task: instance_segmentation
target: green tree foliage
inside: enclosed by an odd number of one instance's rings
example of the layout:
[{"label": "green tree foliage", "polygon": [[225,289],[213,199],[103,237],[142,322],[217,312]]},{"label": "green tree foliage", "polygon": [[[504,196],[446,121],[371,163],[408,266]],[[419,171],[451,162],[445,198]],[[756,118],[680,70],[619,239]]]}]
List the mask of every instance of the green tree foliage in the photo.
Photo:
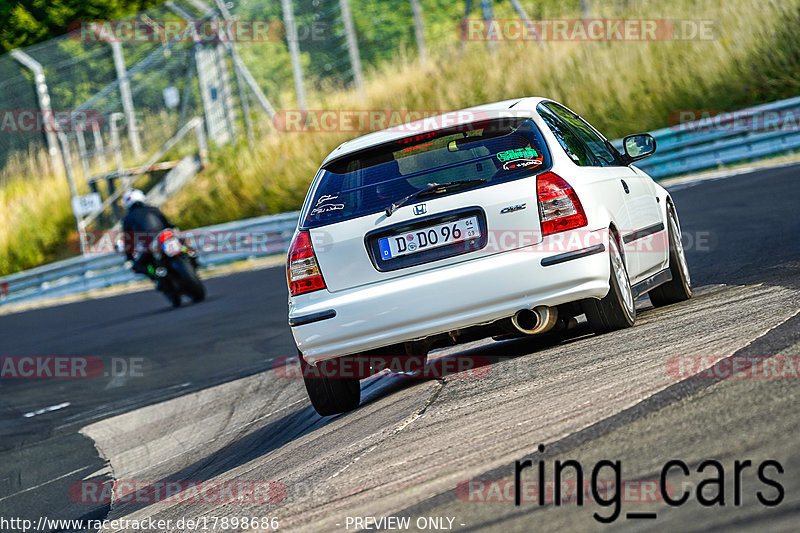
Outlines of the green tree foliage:
[{"label": "green tree foliage", "polygon": [[161,0],[22,0],[13,1],[5,0],[0,3],[0,53],[4,53],[12,49],[31,45],[63,34],[70,30],[70,25],[78,21],[122,18],[159,4]]}]

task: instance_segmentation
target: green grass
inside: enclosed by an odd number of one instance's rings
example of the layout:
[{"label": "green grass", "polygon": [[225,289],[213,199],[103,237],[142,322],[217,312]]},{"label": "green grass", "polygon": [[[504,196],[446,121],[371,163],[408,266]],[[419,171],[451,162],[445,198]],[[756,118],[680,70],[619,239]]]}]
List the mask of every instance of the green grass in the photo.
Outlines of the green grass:
[{"label": "green grass", "polygon": [[[624,12],[628,17],[714,20],[717,39],[705,41],[568,43],[555,41],[540,47],[531,42],[499,43],[492,54],[481,42],[434,49],[428,68],[402,55],[369,73],[365,98],[349,91],[310,95],[312,108],[335,109],[380,109],[451,110],[519,96],[540,95],[559,100],[583,115],[610,138],[665,127],[670,112],[683,109],[733,110],[800,94],[800,52],[797,35],[800,30],[800,1],[716,0],[675,0],[669,1],[635,1],[636,11]],[[332,148],[359,133],[282,133],[268,127],[251,151],[245,143],[214,150],[209,168],[198,176],[195,182],[167,203],[164,211],[184,228],[297,209],[321,161]],[[4,204],[0,234],[0,274],[26,268],[62,254],[71,226],[66,191],[57,180],[45,180],[51,190],[46,194],[24,181],[13,193],[0,189]],[[619,17],[621,13],[611,8],[598,8],[593,16]]]}]

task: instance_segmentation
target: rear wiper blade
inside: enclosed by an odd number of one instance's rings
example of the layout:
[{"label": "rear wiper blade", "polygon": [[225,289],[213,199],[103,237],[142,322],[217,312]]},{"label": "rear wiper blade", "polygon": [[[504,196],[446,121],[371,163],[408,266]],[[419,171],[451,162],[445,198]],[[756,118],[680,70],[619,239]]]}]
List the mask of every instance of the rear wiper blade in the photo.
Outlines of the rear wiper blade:
[{"label": "rear wiper blade", "polygon": [[385,211],[387,217],[391,216],[396,210],[408,202],[409,200],[419,198],[441,194],[451,191],[454,188],[467,188],[479,185],[487,182],[487,179],[475,179],[473,180],[456,180],[439,184],[435,183],[408,195],[397,201],[392,203]]}]

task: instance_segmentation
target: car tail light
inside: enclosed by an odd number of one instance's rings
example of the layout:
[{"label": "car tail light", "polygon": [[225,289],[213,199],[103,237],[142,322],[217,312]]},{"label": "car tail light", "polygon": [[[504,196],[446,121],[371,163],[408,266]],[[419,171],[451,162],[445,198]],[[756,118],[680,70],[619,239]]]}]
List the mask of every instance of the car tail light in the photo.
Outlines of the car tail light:
[{"label": "car tail light", "polygon": [[289,248],[287,264],[287,279],[291,295],[294,296],[326,288],[312,246],[310,235],[308,231],[300,231],[295,235]]},{"label": "car tail light", "polygon": [[551,234],[584,226],[588,223],[583,207],[574,190],[564,179],[552,172],[546,172],[538,176],[537,185],[538,202],[543,235]]}]

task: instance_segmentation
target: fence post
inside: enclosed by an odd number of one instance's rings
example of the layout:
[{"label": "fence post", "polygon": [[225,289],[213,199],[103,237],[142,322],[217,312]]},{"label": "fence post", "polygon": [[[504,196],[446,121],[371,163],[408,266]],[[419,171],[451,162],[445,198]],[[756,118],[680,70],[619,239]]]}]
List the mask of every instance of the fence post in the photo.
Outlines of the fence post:
[{"label": "fence post", "polygon": [[244,86],[244,82],[240,73],[232,56],[232,58],[234,69],[236,85],[243,116],[249,148],[252,150],[254,147],[254,141],[255,141],[249,103],[247,99],[247,95]]},{"label": "fence post", "polygon": [[[215,47],[214,51],[220,83],[221,95],[224,112],[230,141],[233,142],[236,137],[236,124],[231,85],[228,68],[225,60],[226,52],[225,47],[219,42]],[[218,34],[220,36],[224,34],[221,28]]]},{"label": "fence post", "polygon": [[[54,118],[50,104],[51,102],[47,85],[43,69],[40,63],[21,50],[15,49],[10,52],[13,58],[33,73],[36,87],[37,98],[41,114],[50,126],[54,125]],[[54,127],[45,128],[45,135],[52,166],[54,174],[60,174],[63,170],[63,166],[60,160],[61,153],[58,145],[58,141]]]},{"label": "fence post", "polygon": [[342,19],[346,35],[347,45],[350,57],[352,71],[353,71],[354,82],[359,92],[364,96],[363,74],[359,50],[350,8],[349,0],[340,0],[340,7]]},{"label": "fence post", "polygon": [[[192,46],[191,59],[194,63],[194,68],[197,73],[200,101],[203,111],[203,117],[208,135],[214,140],[219,142],[220,138],[217,134],[217,125],[212,116],[212,108],[213,104],[208,90],[206,70],[204,68],[203,60],[206,56],[205,52],[202,48],[196,26],[190,22],[188,23],[192,38]],[[191,21],[192,16],[172,1],[165,3],[166,7],[187,21]],[[187,100],[186,96],[190,93],[188,89],[190,83],[192,66],[187,67],[186,86],[184,92],[184,100],[183,105],[185,105]],[[183,108],[181,112],[183,118],[185,115]],[[207,9],[210,10],[207,6],[203,6]]]},{"label": "fence post", "polygon": [[82,168],[84,175],[84,179],[88,180],[90,176],[90,170],[88,158],[88,154],[84,134],[84,130],[80,127],[75,133],[76,138],[79,150],[79,154],[81,161]]},{"label": "fence post", "polygon": [[[76,186],[69,145],[69,140],[64,132],[59,131],[57,134],[58,140],[60,141],[66,175],[72,200],[79,198],[77,187]],[[81,254],[86,254],[86,238],[85,229],[82,222],[81,217],[75,210],[75,206],[71,204],[76,222],[79,238]]]},{"label": "fence post", "polygon": [[93,137],[95,148],[95,154],[101,173],[107,171],[107,164],[105,156],[105,149],[100,128],[100,123],[95,119],[91,124]]},{"label": "fence post", "polygon": [[136,122],[130,85],[121,44],[119,41],[107,40],[111,46],[117,77],[119,84],[122,104],[127,123],[128,134],[135,157],[139,158],[142,154],[142,147]]},{"label": "fence post", "polygon": [[[487,24],[487,29],[492,22],[493,18],[493,11],[492,7],[491,0],[481,0],[480,4],[481,4],[482,17]],[[494,52],[496,48],[497,44],[494,40],[489,39],[487,42],[487,47],[490,51]]]},{"label": "fence post", "polygon": [[471,12],[472,8],[472,0],[465,0],[464,3],[465,10],[464,11],[464,16],[461,23],[461,28],[460,37],[459,48],[462,49],[467,39],[467,27],[469,20],[469,16]]},{"label": "fence post", "polygon": [[[275,115],[275,110],[258,85],[253,77],[236,52],[231,43],[227,42],[221,43],[231,51],[231,56],[238,75],[241,75],[244,81],[253,94],[257,102],[267,114],[271,120]],[[213,9],[201,0],[188,0],[193,6],[202,12],[207,14]],[[230,13],[224,3],[220,1],[216,5],[225,18],[231,18]]]},{"label": "fence post", "polygon": [[179,127],[185,124],[187,120],[188,106],[191,95],[194,59],[194,46],[193,44],[191,55],[186,68],[184,79],[184,87],[181,99],[181,105],[179,115]]},{"label": "fence post", "polygon": [[[244,89],[242,76],[236,62],[238,55],[236,51],[235,43],[231,37],[231,41],[222,40],[220,41],[229,43],[227,47],[220,45],[223,49],[227,48],[227,50],[230,55],[233,66],[236,84],[238,93],[249,146],[252,151],[254,144],[254,136],[249,106]],[[216,0],[216,4],[221,15],[226,21],[230,21],[232,18],[230,13],[222,0]],[[233,112],[232,101],[231,99],[231,113]],[[227,67],[225,70],[225,76],[227,76]],[[218,35],[222,33],[221,28]]]},{"label": "fence post", "polygon": [[[112,113],[109,118],[109,124],[111,136],[112,148],[114,151],[116,162],[118,175],[121,181],[123,182],[124,164],[119,136],[119,129],[117,124],[120,119],[125,117],[120,113]],[[123,188],[128,189],[128,183],[125,183]]]},{"label": "fence post", "polygon": [[205,167],[208,163],[208,145],[204,130],[202,121],[197,116],[192,119],[195,123],[193,127],[195,133],[201,165]]},{"label": "fence post", "polygon": [[296,27],[292,0],[281,0],[283,16],[286,32],[286,38],[291,60],[297,103],[298,109],[302,110],[306,110],[306,98],[303,75],[298,39],[297,29]]},{"label": "fence post", "polygon": [[419,0],[411,0],[411,5],[415,28],[415,35],[417,43],[419,60],[422,65],[427,65],[428,59],[427,48],[424,33],[424,25],[422,15],[422,9]]},{"label": "fence post", "polygon": [[[58,131],[50,104],[49,92],[47,87],[43,69],[39,62],[20,50],[12,50],[11,55],[19,62],[33,72],[36,85],[36,90],[39,104],[45,126],[45,132],[49,151],[54,168],[54,172],[58,172],[63,169],[68,182],[71,199],[77,199],[78,193],[74,177],[67,136],[62,132]],[[73,208],[73,212],[80,237],[81,254],[85,252],[85,238],[80,218]],[[59,153],[62,157],[59,162]]]},{"label": "fence post", "polygon": [[[229,41],[225,40],[222,41],[229,52],[233,66],[241,106],[248,140],[249,147],[252,149],[254,145],[254,138],[249,106],[243,86],[244,82],[242,73],[239,64],[239,59],[234,40]],[[232,20],[232,16],[225,3],[221,0],[216,0],[217,8],[222,16],[227,21]]]},{"label": "fence post", "polygon": [[519,0],[511,0],[512,5],[513,7],[528,29],[534,36],[536,42],[540,47],[543,46],[540,35],[538,31],[528,15],[527,12]]}]

